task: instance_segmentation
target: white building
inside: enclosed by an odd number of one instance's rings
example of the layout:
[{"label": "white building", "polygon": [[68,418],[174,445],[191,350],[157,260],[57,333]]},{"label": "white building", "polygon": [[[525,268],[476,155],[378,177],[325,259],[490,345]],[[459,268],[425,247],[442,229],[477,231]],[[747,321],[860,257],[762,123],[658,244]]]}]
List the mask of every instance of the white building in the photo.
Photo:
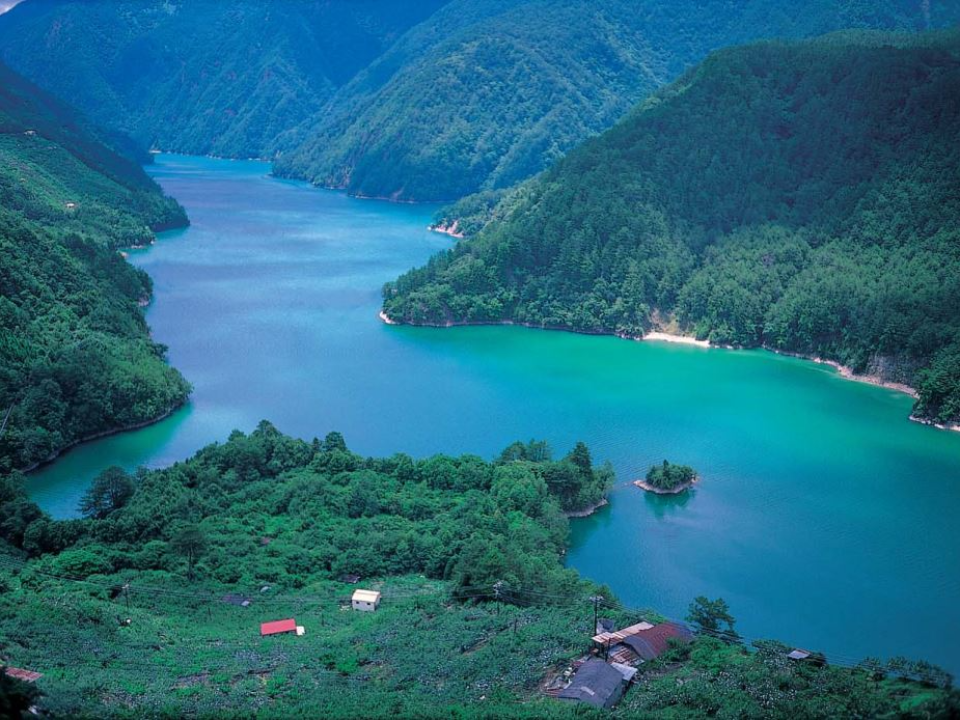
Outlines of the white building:
[{"label": "white building", "polygon": [[352,596],[352,609],[362,611],[374,611],[378,608],[381,597],[381,593],[376,591],[357,589]]}]

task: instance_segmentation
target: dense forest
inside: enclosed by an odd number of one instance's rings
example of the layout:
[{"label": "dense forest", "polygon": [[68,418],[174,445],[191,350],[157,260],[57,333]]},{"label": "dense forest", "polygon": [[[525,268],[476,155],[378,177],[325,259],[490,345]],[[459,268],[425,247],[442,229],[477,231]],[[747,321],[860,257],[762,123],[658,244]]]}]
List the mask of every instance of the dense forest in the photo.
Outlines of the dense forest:
[{"label": "dense forest", "polygon": [[0,16],[0,58],[37,84],[74,104],[101,124],[128,133],[142,145],[169,151],[235,157],[277,157],[276,173],[349,190],[353,194],[413,200],[456,199],[468,193],[505,188],[542,170],[583,140],[610,126],[650,91],[672,80],[713,49],[765,37],[802,37],[844,28],[921,29],[960,22],[960,5],[949,1],[855,0],[812,0],[802,3],[678,0],[637,3],[627,0],[340,0],[329,2],[292,2],[288,0],[100,2],[29,0]]},{"label": "dense forest", "polygon": [[189,387],[180,375],[164,363],[164,348],[151,340],[139,304],[151,296],[150,278],[126,263],[116,248],[151,241],[154,231],[186,225],[185,213],[175,201],[165,197],[136,161],[113,149],[130,142],[120,138],[117,146],[105,144],[116,136],[96,130],[73,110],[0,65],[0,286],[0,472],[34,465],[81,438],[152,419],[185,400]]},{"label": "dense forest", "polygon": [[[385,310],[393,320],[429,324],[512,321],[538,326],[638,336],[655,327],[679,328],[722,345],[768,347],[823,357],[917,387],[919,416],[939,421],[960,420],[960,237],[956,223],[960,203],[960,31],[923,34],[841,33],[811,41],[762,43],[717,52],[674,84],[654,94],[613,129],[580,147],[535,180],[504,196],[491,212],[502,219],[385,287]],[[475,216],[485,213],[482,198],[471,207]]]},{"label": "dense forest", "polygon": [[342,89],[315,119],[297,131],[303,142],[277,159],[277,172],[326,186],[343,187],[355,194],[414,200],[454,199],[473,192],[508,187],[550,165],[585,138],[607,128],[651,90],[671,80],[714,49],[763,37],[796,37],[855,27],[915,29],[960,20],[960,8],[950,3],[934,3],[926,17],[919,3],[879,2],[730,3],[725,0],[635,3],[631,0],[454,0],[408,33]]},{"label": "dense forest", "polygon": [[[265,421],[250,436],[235,432],[226,443],[209,446],[188,461],[157,471],[107,469],[96,480],[82,503],[82,519],[53,522],[27,499],[16,475],[0,479],[0,656],[8,663],[43,673],[29,701],[58,716],[112,717],[201,715],[282,717],[294,714],[335,717],[414,715],[426,717],[594,717],[593,711],[549,699],[540,691],[544,683],[589,651],[598,592],[604,616],[620,627],[660,615],[621,606],[608,588],[597,588],[560,564],[568,530],[564,512],[594,502],[610,487],[610,471],[595,465],[583,444],[556,461],[544,442],[515,443],[491,463],[474,456],[365,458],[351,452],[339,432],[309,442],[285,437]],[[697,598],[688,620],[702,635],[641,668],[643,675],[613,717],[703,713],[725,717],[928,717],[957,710],[959,699],[943,672],[922,662],[868,660],[856,668],[790,661],[780,643],[757,642],[751,650],[732,631],[734,620],[724,602]],[[356,587],[380,589],[384,600],[376,613],[349,612],[349,596]],[[259,623],[291,616],[306,630],[303,636],[258,637]]]},{"label": "dense forest", "polygon": [[0,17],[0,58],[29,79],[83,110],[98,123],[124,131],[145,147],[155,146],[169,151],[236,157],[270,156],[279,135],[319,111],[335,90],[373,60],[405,30],[438,8],[444,0],[418,0],[415,4],[398,0],[352,0],[348,2],[291,2],[287,0],[219,0],[104,2],[29,0]]}]

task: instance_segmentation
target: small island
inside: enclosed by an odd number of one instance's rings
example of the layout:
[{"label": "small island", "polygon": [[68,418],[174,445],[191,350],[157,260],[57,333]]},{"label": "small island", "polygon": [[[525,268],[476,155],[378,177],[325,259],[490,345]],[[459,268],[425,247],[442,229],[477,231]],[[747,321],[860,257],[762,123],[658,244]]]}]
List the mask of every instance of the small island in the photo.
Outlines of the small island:
[{"label": "small island", "polygon": [[668,494],[679,494],[693,487],[700,479],[695,470],[689,466],[670,463],[665,459],[662,464],[652,466],[643,480],[635,480],[633,484],[645,491],[663,495]]}]

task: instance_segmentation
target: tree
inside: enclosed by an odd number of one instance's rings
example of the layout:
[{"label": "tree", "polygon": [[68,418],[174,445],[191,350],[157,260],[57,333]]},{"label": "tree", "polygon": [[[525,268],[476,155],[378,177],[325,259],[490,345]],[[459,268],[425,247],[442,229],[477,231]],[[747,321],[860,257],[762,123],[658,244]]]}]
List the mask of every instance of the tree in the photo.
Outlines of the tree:
[{"label": "tree", "polygon": [[322,445],[323,452],[331,452],[336,451],[347,452],[347,446],[343,436],[340,432],[332,431],[326,435]]},{"label": "tree", "polygon": [[40,692],[33,686],[18,679],[10,677],[0,671],[0,717],[7,718],[14,718],[27,717],[30,707],[36,703],[40,696]]},{"label": "tree", "polygon": [[592,461],[589,450],[582,441],[578,441],[568,456],[567,459],[575,465],[579,470],[582,476],[586,478],[590,477],[592,472]]},{"label": "tree", "polygon": [[208,545],[207,537],[196,524],[182,525],[171,540],[171,546],[174,551],[186,559],[188,564],[188,578],[193,580],[193,572],[196,561],[205,551]]},{"label": "tree", "polygon": [[85,517],[97,519],[103,519],[116,510],[127,504],[135,492],[135,485],[130,476],[120,467],[112,466],[100,473],[94,480],[90,488],[81,499],[80,510]]},{"label": "tree", "polygon": [[687,618],[688,622],[694,624],[700,632],[726,640],[735,642],[739,641],[739,635],[734,631],[735,619],[730,613],[728,604],[721,598],[711,600],[704,596],[698,596],[690,605]]}]

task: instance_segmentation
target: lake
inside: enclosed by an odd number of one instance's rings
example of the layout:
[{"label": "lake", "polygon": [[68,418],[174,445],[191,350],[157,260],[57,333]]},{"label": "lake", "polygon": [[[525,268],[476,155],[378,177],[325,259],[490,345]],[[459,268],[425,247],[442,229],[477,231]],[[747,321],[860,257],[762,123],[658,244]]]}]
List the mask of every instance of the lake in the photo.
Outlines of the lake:
[{"label": "lake", "polygon": [[[435,208],[361,200],[270,177],[267,164],[162,155],[149,172],[188,209],[192,227],[163,234],[156,244],[129,257],[155,279],[155,299],[146,313],[155,338],[169,346],[169,359],[196,387],[189,405],[159,424],[81,446],[30,477],[30,493],[54,516],[71,517],[89,480],[105,466],[165,466],[238,429],[250,431],[265,417],[287,433],[309,439],[339,429],[353,450],[367,455],[471,452],[489,458],[515,439],[546,438],[558,455],[584,439],[598,461],[612,461],[619,479],[609,506],[573,524],[569,565],[612,588],[623,603],[681,618],[694,595],[724,596],[746,637],[776,637],[848,662],[870,655],[923,657],[960,673],[960,550],[955,519],[960,506],[960,435],[909,423],[910,397],[842,379],[829,367],[759,351],[733,351],[503,327],[436,329],[386,326],[378,320],[381,284],[451,244],[451,238],[425,230]],[[665,458],[697,467],[704,480],[692,494],[678,498],[649,497],[628,483]]]}]

